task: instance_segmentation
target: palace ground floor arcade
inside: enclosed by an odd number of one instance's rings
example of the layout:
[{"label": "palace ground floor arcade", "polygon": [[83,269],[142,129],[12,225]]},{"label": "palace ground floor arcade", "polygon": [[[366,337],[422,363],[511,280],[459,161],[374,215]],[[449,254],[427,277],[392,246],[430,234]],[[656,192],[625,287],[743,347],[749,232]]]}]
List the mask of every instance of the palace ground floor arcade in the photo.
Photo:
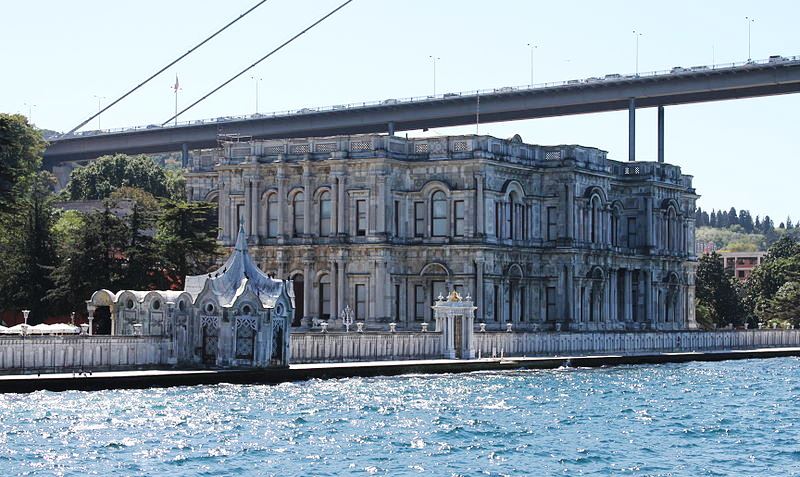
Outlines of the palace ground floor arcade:
[{"label": "palace ground floor arcade", "polygon": [[676,259],[627,257],[608,251],[580,251],[569,249],[541,251],[446,245],[440,247],[404,245],[349,244],[345,246],[287,246],[253,247],[252,252],[263,270],[277,277],[292,279],[296,306],[295,327],[314,328],[324,319],[332,330],[342,328],[342,310],[348,305],[353,311],[355,320],[364,322],[367,330],[388,330],[388,324],[394,322],[399,330],[420,330],[423,323],[433,323],[432,305],[437,298],[454,289],[464,296],[471,296],[477,308],[475,323],[486,323],[486,329],[506,329],[509,322],[515,330],[603,330],[690,329],[695,327],[693,264]]}]

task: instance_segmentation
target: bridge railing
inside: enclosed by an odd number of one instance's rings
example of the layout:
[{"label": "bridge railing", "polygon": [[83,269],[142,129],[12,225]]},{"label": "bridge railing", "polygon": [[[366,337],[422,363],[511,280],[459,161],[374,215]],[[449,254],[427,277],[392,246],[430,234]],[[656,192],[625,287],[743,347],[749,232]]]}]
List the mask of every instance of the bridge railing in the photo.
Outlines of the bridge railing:
[{"label": "bridge railing", "polygon": [[77,132],[70,136],[62,136],[58,138],[80,137],[131,132],[153,129],[182,127],[233,122],[257,119],[281,117],[368,107],[380,107],[398,104],[406,104],[450,99],[460,97],[477,97],[482,95],[502,93],[511,93],[561,87],[570,87],[616,81],[626,81],[678,74],[685,75],[703,74],[714,71],[765,66],[770,65],[777,66],[800,62],[800,56],[787,57],[775,56],[767,59],[728,63],[717,63],[710,65],[700,65],[688,67],[675,67],[669,70],[660,70],[645,72],[622,74],[607,74],[602,77],[594,77],[516,86],[507,86],[498,88],[445,93],[437,95],[418,96],[395,99],[395,98],[326,106],[277,111],[263,114],[259,113],[233,116],[223,116],[215,118],[182,121],[162,126],[156,124],[128,127],[83,131]]}]

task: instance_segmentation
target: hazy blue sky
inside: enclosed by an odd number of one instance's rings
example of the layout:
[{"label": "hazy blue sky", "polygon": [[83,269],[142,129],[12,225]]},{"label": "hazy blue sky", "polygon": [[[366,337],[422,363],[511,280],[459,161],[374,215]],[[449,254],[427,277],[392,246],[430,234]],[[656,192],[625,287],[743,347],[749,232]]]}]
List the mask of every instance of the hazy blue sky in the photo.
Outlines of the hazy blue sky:
[{"label": "hazy blue sky", "polygon": [[[356,0],[345,9],[255,69],[254,75],[259,78],[260,112],[430,94],[433,86],[430,55],[441,57],[437,64],[437,93],[527,84],[530,80],[530,49],[525,45],[535,43],[534,75],[536,83],[635,71],[634,29],[642,32],[639,47],[639,71],[747,60],[748,34],[746,15],[756,19],[752,26],[752,58],[800,54],[799,1],[681,1],[659,2],[625,1],[578,1]],[[253,0],[203,1],[25,1],[0,3],[0,55],[4,69],[0,77],[0,111],[29,113],[39,127],[66,131],[97,110],[97,100],[110,101],[257,2]],[[737,206],[782,222],[789,213],[800,219],[796,188],[800,142],[796,117],[800,108],[800,95],[672,107],[666,109],[666,159],[694,176],[704,209]],[[161,123],[172,115],[175,74],[181,79],[180,105],[186,105],[255,60],[335,6],[340,0],[272,0],[100,118],[102,128]],[[480,132],[506,138],[518,132],[526,142],[544,144],[576,143],[608,150],[613,159],[627,159],[627,112],[481,125]],[[181,118],[189,120],[255,112],[255,81],[247,74]],[[637,114],[637,158],[654,161],[656,153],[656,117],[653,108]],[[432,130],[425,134],[475,133],[475,126]],[[96,119],[88,128],[97,129]]]}]

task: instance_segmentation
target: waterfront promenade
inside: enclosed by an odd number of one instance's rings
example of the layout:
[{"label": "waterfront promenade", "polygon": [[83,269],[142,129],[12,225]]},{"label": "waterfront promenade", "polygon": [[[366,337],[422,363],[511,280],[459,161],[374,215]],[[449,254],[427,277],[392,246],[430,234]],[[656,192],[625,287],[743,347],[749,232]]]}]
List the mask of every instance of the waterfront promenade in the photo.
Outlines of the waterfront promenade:
[{"label": "waterfront promenade", "polygon": [[125,389],[220,384],[272,384],[313,379],[332,379],[354,377],[389,376],[408,374],[435,374],[528,369],[553,369],[563,367],[587,368],[622,365],[673,363],[696,361],[714,361],[787,357],[800,357],[800,347],[694,352],[667,352],[632,354],[580,355],[541,357],[503,357],[466,360],[446,359],[299,364],[294,364],[286,368],[234,370],[147,370],[111,371],[88,373],[59,373],[39,375],[0,375],[0,393],[24,393],[42,390],[56,391],[77,390]]}]

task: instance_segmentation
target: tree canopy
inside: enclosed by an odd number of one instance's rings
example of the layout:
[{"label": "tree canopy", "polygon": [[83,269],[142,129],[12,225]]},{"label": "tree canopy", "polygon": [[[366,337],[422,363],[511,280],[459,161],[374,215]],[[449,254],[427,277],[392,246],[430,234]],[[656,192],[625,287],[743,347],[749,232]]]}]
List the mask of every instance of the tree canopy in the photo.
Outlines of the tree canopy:
[{"label": "tree canopy", "polygon": [[66,188],[68,199],[73,200],[93,200],[106,199],[116,190],[121,187],[131,187],[141,189],[156,197],[168,197],[167,173],[150,158],[144,155],[130,156],[122,154],[117,154],[112,156],[104,156],[94,161],[87,166],[73,170],[70,176],[70,180]]},{"label": "tree canopy", "polygon": [[25,187],[23,181],[31,176],[39,169],[41,162],[41,155],[44,150],[46,143],[39,132],[27,122],[27,118],[21,115],[11,115],[0,113],[0,213],[7,213],[11,211],[16,203],[15,199],[25,192],[21,189]]}]

